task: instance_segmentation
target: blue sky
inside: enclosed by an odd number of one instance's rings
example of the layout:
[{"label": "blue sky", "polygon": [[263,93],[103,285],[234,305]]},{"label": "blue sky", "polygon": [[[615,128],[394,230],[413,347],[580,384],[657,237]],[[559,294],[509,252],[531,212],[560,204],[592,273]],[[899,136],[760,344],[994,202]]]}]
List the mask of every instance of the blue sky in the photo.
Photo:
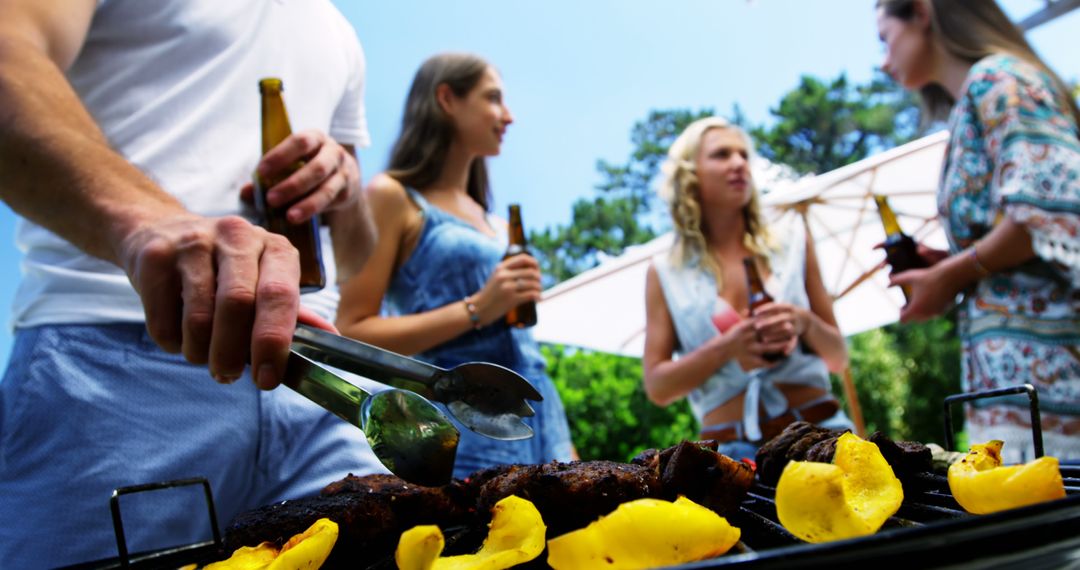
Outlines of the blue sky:
[{"label": "blue sky", "polygon": [[[382,168],[397,131],[405,95],[416,68],[426,57],[441,51],[470,51],[484,56],[503,72],[507,102],[516,118],[505,139],[501,156],[490,161],[496,212],[505,215],[506,203],[521,202],[526,226],[533,229],[570,222],[573,201],[593,196],[600,178],[594,166],[599,158],[618,163],[628,158],[630,127],[653,109],[711,107],[726,115],[737,102],[753,123],[768,122],[768,109],[806,73],[830,79],[844,71],[855,83],[868,80],[881,57],[871,0],[673,0],[664,3],[642,0],[552,0],[526,3],[497,0],[418,0],[376,1],[334,0],[354,26],[366,51],[368,67],[367,109],[373,145],[359,153],[365,180]],[[1030,32],[1035,47],[1068,82],[1080,79],[1080,57],[1075,47],[1080,28],[1080,9]],[[6,323],[19,274],[18,255],[13,243],[15,215],[3,205],[0,216],[0,322]],[[1002,6],[1016,21],[1041,7],[1044,0],[1003,0]],[[0,327],[0,362],[6,362],[12,335],[7,325]]]}]

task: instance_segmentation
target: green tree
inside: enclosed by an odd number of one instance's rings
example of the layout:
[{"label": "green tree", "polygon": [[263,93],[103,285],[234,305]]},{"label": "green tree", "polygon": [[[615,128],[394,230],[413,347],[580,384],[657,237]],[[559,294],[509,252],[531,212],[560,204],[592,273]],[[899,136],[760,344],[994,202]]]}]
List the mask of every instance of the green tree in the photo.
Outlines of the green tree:
[{"label": "green tree", "polygon": [[769,111],[776,121],[773,125],[753,127],[751,131],[761,155],[774,162],[785,164],[800,173],[823,173],[862,159],[872,154],[910,140],[918,133],[919,113],[914,97],[879,72],[869,84],[852,86],[843,73],[831,82],[804,75],[796,87],[783,96],[778,105]]},{"label": "green tree", "polygon": [[[850,366],[868,432],[879,430],[896,439],[942,443],[944,434],[943,405],[945,397],[962,391],[960,380],[960,346],[952,316],[912,324],[894,324],[849,337]],[[846,402],[838,379],[833,378],[834,391]],[[953,439],[959,438],[963,422],[955,421]]]},{"label": "green tree", "polygon": [[715,114],[711,109],[694,110],[672,110],[652,111],[646,119],[635,123],[630,134],[634,149],[626,163],[617,165],[600,159],[596,165],[602,179],[596,187],[599,195],[589,199],[580,199],[574,202],[571,224],[530,232],[530,247],[539,259],[545,277],[557,283],[597,265],[604,256],[617,256],[630,246],[646,242],[657,236],[657,231],[648,220],[650,214],[657,211],[653,185],[671,142],[694,120]]},{"label": "green tree", "polygon": [[565,406],[574,443],[582,459],[628,460],[644,449],[655,447],[662,448],[696,436],[696,424],[685,401],[663,408],[653,405],[645,396],[641,381],[642,375],[640,359],[585,351],[575,351],[559,346],[545,346],[543,350],[548,363],[548,374],[553,380]]}]

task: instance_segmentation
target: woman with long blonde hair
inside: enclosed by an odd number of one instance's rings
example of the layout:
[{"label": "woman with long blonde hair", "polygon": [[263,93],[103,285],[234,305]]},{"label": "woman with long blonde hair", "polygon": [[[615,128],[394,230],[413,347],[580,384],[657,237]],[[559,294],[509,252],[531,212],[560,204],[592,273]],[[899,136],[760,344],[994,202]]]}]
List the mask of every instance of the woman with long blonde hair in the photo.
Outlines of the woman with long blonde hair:
[{"label": "woman with long blonde hair", "polygon": [[[839,429],[851,426],[830,391],[829,372],[844,369],[848,355],[818,269],[812,242],[802,226],[773,233],[763,222],[750,168],[752,145],[744,132],[720,117],[700,119],[687,127],[669,149],[662,192],[671,212],[676,240],[671,251],[654,256],[646,278],[647,327],[643,360],[645,392],[654,403],[664,406],[686,396],[701,427],[701,438],[719,440],[722,452],[735,458],[752,457],[759,445],[799,419]],[[746,260],[757,269],[775,301],[761,306],[750,316]]]},{"label": "woman with long blonde hair", "polygon": [[[893,283],[910,287],[911,299],[900,315],[902,321],[917,321],[944,313],[963,292],[958,318],[962,352],[962,383],[966,391],[986,390],[1031,383],[1038,389],[1045,451],[1062,459],[1080,460],[1080,269],[1080,110],[1062,81],[1042,61],[994,0],[877,0],[877,29],[887,51],[882,67],[904,87],[921,93],[924,105],[934,119],[948,115],[950,134],[938,195],[939,215],[949,240],[949,252],[920,249],[930,268],[895,274]],[[1024,399],[979,400],[967,410],[967,435],[973,441],[1005,440],[1004,459],[1012,463],[1034,458],[1032,424]]]}]

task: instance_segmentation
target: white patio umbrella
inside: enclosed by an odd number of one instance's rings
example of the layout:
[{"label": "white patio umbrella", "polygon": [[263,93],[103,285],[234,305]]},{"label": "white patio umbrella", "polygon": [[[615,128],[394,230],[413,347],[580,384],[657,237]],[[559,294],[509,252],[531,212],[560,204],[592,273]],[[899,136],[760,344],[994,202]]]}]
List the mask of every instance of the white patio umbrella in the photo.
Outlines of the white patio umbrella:
[{"label": "white patio umbrella", "polygon": [[672,244],[672,234],[666,233],[647,243],[629,248],[622,254],[545,291],[541,302],[537,304],[538,322],[533,331],[535,338],[541,342],[563,344],[616,354],[641,358],[644,346],[645,310],[645,275],[651,256],[669,250]]},{"label": "white patio umbrella", "polygon": [[807,179],[790,192],[766,194],[762,199],[770,223],[779,224],[797,219],[807,226],[815,242],[816,251],[826,288],[834,299],[834,308],[842,334],[848,336],[895,322],[905,299],[899,289],[888,287],[888,270],[884,263],[884,252],[872,248],[886,238],[873,199],[874,195],[885,195],[902,228],[917,241],[943,250],[948,245],[937,218],[936,194],[947,136],[947,132],[939,132],[816,177]]},{"label": "white patio umbrella", "polygon": [[[847,336],[896,321],[903,298],[898,288],[887,288],[888,277],[883,263],[884,252],[872,248],[885,237],[872,197],[875,193],[886,195],[906,232],[933,247],[945,247],[945,241],[936,217],[935,193],[947,134],[943,132],[920,139],[822,175],[802,179],[790,187],[769,192],[762,199],[767,219],[776,224],[805,223],[813,236],[826,287],[835,300],[835,309],[841,330]],[[547,290],[538,306],[538,322],[533,333],[540,342],[558,343],[617,354],[641,357],[645,322],[644,293],[645,274],[650,257],[671,247],[672,234],[665,234],[647,243],[627,249],[624,253]]]}]

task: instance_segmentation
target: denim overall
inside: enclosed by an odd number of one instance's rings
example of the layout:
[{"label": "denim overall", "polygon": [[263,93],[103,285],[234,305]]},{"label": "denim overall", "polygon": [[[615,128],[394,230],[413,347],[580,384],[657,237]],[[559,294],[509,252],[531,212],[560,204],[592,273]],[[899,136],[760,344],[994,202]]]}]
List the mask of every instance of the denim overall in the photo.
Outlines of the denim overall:
[{"label": "denim overall", "polygon": [[[455,422],[461,434],[454,471],[454,477],[464,478],[476,470],[501,464],[524,463],[542,463],[554,460],[567,461],[571,459],[572,445],[563,406],[553,384],[546,374],[546,363],[530,330],[508,327],[502,319],[478,330],[472,330],[450,341],[415,356],[419,359],[444,368],[472,361],[491,362],[514,370],[529,380],[543,396],[543,402],[530,402],[537,415],[524,420],[534,431],[533,438],[519,441],[499,441],[479,435]],[[408,189],[410,197],[419,207],[424,218],[422,231],[414,251],[393,277],[386,295],[386,311],[393,315],[418,314],[456,303],[480,290],[504,255],[508,242],[504,231],[496,238],[487,236],[462,220],[432,205],[417,191]]]}]

